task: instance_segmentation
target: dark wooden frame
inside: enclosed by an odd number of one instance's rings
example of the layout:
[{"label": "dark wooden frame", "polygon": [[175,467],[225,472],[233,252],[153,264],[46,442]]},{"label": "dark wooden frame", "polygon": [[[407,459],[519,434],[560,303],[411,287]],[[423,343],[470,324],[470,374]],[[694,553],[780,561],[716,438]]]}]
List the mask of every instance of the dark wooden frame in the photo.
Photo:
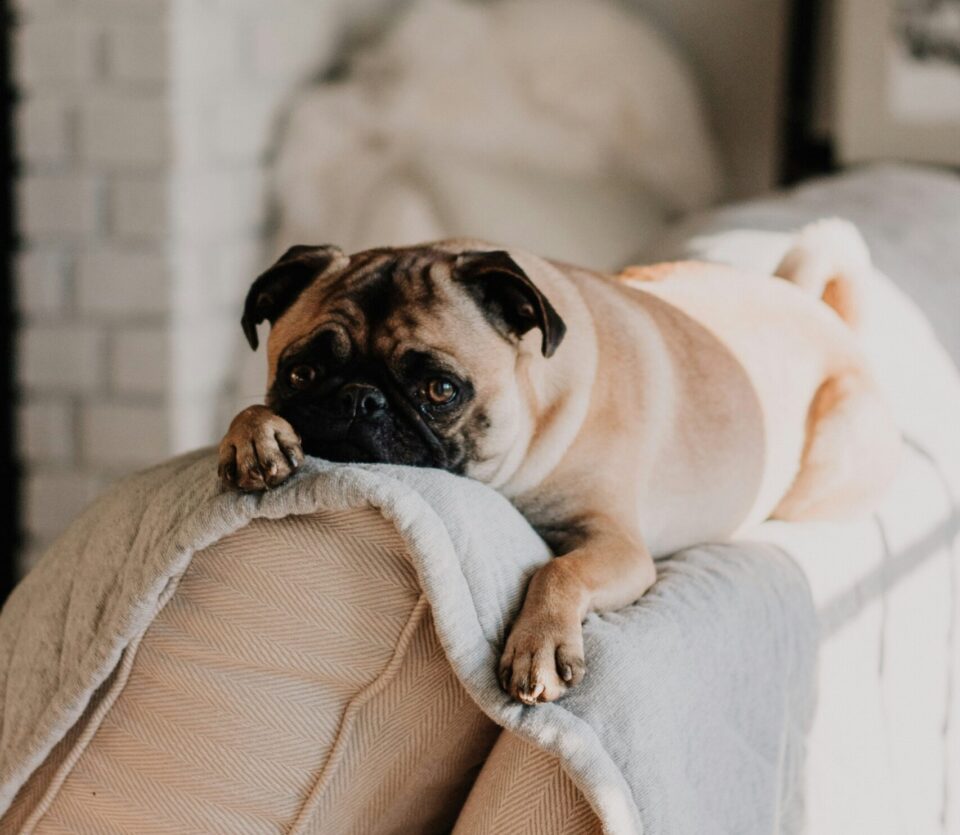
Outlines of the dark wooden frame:
[{"label": "dark wooden frame", "polygon": [[793,0],[791,5],[788,36],[789,52],[787,62],[783,112],[784,116],[781,168],[781,185],[793,185],[810,177],[833,173],[837,170],[832,140],[816,137],[813,131],[816,71],[815,62],[823,58],[818,53],[817,35],[822,16],[830,12],[822,0]]}]

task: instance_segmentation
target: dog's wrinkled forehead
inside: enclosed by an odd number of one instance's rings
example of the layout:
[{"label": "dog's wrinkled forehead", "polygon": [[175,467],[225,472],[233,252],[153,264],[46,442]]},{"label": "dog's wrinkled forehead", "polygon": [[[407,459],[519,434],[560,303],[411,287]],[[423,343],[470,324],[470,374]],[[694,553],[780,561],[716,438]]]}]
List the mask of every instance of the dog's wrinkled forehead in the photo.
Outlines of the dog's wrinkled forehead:
[{"label": "dog's wrinkled forehead", "polygon": [[415,250],[372,250],[353,256],[341,271],[327,280],[318,280],[304,295],[305,308],[353,317],[351,324],[371,334],[398,314],[410,317],[414,311],[429,311],[443,301],[449,303],[449,291],[456,260],[455,254],[424,248]]},{"label": "dog's wrinkled forehead", "polygon": [[354,344],[371,351],[385,348],[389,343],[412,338],[414,334],[427,341],[441,339],[445,331],[445,320],[456,314],[483,323],[478,311],[470,309],[469,300],[451,279],[456,263],[456,255],[435,250],[381,250],[367,251],[351,257],[343,267],[318,276],[275,323],[270,343],[279,351],[321,328],[328,327],[347,333]]},{"label": "dog's wrinkled forehead", "polygon": [[564,336],[565,326],[551,304],[508,253],[499,250],[455,252],[429,245],[415,247],[372,249],[348,257],[335,246],[298,246],[292,248],[255,281],[247,297],[242,323],[251,346],[257,348],[256,324],[268,319],[273,326],[269,344],[271,369],[283,349],[327,326],[345,332],[357,346],[373,350],[375,340],[388,341],[416,336],[426,344],[438,347],[461,345],[481,339],[501,339],[514,345],[533,327],[542,331],[542,355],[550,357]]}]

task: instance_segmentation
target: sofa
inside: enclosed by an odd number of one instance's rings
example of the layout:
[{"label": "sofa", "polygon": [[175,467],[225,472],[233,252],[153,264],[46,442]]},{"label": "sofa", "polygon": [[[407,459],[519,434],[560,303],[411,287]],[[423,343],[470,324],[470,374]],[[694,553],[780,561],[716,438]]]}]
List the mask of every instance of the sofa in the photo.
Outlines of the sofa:
[{"label": "sofa", "polygon": [[310,463],[291,485],[267,495],[242,497],[218,491],[212,453],[201,450],[124,481],[81,516],[14,593],[0,617],[0,830],[14,832],[294,832],[298,833],[711,832],[913,833],[960,832],[960,688],[956,687],[960,468],[960,378],[943,342],[959,353],[960,181],[948,174],[893,167],[867,170],[689,220],[642,257],[701,256],[769,271],[790,241],[789,231],[821,215],[844,215],[859,224],[879,269],[861,337],[904,431],[906,449],[899,478],[873,516],[840,524],[764,524],[744,541],[699,547],[660,562],[659,584],[637,605],[585,622],[589,670],[584,686],[554,705],[527,708],[510,702],[496,686],[494,661],[528,577],[550,552],[509,503],[481,485],[435,471]]}]

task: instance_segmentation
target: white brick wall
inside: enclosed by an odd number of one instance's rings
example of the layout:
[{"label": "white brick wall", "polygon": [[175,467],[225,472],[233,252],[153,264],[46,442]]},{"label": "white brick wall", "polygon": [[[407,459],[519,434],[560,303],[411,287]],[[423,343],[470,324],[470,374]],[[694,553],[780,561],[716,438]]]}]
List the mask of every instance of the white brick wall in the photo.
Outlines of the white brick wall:
[{"label": "white brick wall", "polygon": [[73,137],[73,129],[67,107],[61,98],[52,96],[48,98],[39,97],[23,102],[17,114],[17,132],[22,146],[22,158],[31,163],[56,165],[64,163],[72,153]]},{"label": "white brick wall", "polygon": [[161,166],[167,158],[170,146],[168,109],[169,105],[162,94],[111,93],[103,95],[96,93],[88,94],[81,108],[79,131],[79,151],[86,162],[122,169],[144,170]]},{"label": "white brick wall", "polygon": [[18,419],[20,453],[25,466],[24,519],[30,559],[100,490],[118,474],[169,455],[169,331],[171,320],[169,191],[173,129],[169,88],[168,19],[172,0],[18,0],[13,62],[21,100],[16,117],[17,152],[23,172],[17,195],[19,232],[24,245],[17,258],[17,302],[21,318],[18,377],[21,396]]},{"label": "white brick wall", "polygon": [[78,87],[96,76],[97,32],[95,25],[89,23],[73,9],[67,11],[65,15],[56,14],[50,19],[27,20],[19,28],[14,43],[17,74],[20,83],[32,89]]},{"label": "white brick wall", "polygon": [[16,121],[17,150],[23,173],[17,194],[18,224],[23,247],[17,258],[17,300],[23,326],[19,338],[19,444],[25,467],[25,525],[29,539],[23,560],[26,566],[96,492],[120,474],[196,445],[215,442],[235,404],[252,402],[260,392],[234,389],[239,352],[247,350],[238,326],[240,304],[251,279],[264,267],[269,153],[293,90],[325,66],[342,40],[344,20],[395,0],[17,0],[14,64],[20,99]]},{"label": "white brick wall", "polygon": [[20,230],[30,241],[75,242],[93,236],[97,233],[100,221],[100,185],[96,178],[81,174],[40,174],[26,173],[18,184],[17,197]]},{"label": "white brick wall", "polygon": [[56,250],[33,249],[18,253],[16,267],[18,278],[16,303],[21,314],[33,319],[38,319],[46,316],[55,318],[63,314],[68,304],[68,297],[66,260],[63,254]]},{"label": "white brick wall", "polygon": [[105,334],[101,328],[91,324],[64,323],[60,324],[49,323],[45,324],[27,324],[22,328],[19,338],[19,368],[18,375],[20,387],[28,393],[99,391],[105,379],[103,358],[104,354]]},{"label": "white brick wall", "polygon": [[170,233],[169,213],[170,209],[169,192],[170,186],[163,174],[119,176],[112,179],[107,196],[107,225],[115,238],[127,242],[163,242]]},{"label": "white brick wall", "polygon": [[76,283],[77,307],[84,314],[124,318],[157,315],[169,312],[170,299],[168,262],[163,253],[147,248],[126,249],[106,247],[81,254],[77,260]]},{"label": "white brick wall", "polygon": [[145,326],[115,332],[110,343],[109,377],[112,390],[121,395],[150,395],[161,397],[168,391],[170,384],[170,344],[171,336],[166,327],[160,326],[152,328]]},{"label": "white brick wall", "polygon": [[104,404],[92,403],[84,407],[81,417],[81,442],[85,455],[105,468],[124,470],[153,463],[169,454],[169,428],[165,409],[161,406],[115,403]]},{"label": "white brick wall", "polygon": [[169,32],[153,23],[133,22],[127,21],[108,26],[105,35],[105,52],[107,73],[120,83],[147,84],[159,84],[169,80],[171,69],[169,55]]},{"label": "white brick wall", "polygon": [[25,522],[35,541],[48,541],[55,536],[95,497],[102,485],[102,480],[83,471],[43,468],[36,469],[27,476],[25,494]]},{"label": "white brick wall", "polygon": [[75,447],[75,424],[73,404],[68,398],[49,396],[45,399],[35,399],[27,396],[19,409],[18,420],[18,430],[21,454],[28,465],[45,464],[66,464],[73,460]]}]

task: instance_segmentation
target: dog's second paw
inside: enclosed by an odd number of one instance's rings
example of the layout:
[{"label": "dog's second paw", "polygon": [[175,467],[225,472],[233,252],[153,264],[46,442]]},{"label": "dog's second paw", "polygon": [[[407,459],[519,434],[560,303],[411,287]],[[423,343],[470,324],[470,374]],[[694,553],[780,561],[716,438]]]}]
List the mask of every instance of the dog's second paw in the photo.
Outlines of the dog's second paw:
[{"label": "dog's second paw", "polygon": [[218,472],[222,485],[248,492],[262,490],[280,485],[290,477],[302,463],[303,455],[299,436],[289,423],[264,406],[252,406],[237,414],[220,444]]},{"label": "dog's second paw", "polygon": [[499,666],[499,677],[501,685],[508,694],[527,705],[553,701],[561,696],[570,688],[580,683],[585,673],[585,667],[581,624],[576,618],[572,620],[549,615],[522,612],[510,632]]}]

